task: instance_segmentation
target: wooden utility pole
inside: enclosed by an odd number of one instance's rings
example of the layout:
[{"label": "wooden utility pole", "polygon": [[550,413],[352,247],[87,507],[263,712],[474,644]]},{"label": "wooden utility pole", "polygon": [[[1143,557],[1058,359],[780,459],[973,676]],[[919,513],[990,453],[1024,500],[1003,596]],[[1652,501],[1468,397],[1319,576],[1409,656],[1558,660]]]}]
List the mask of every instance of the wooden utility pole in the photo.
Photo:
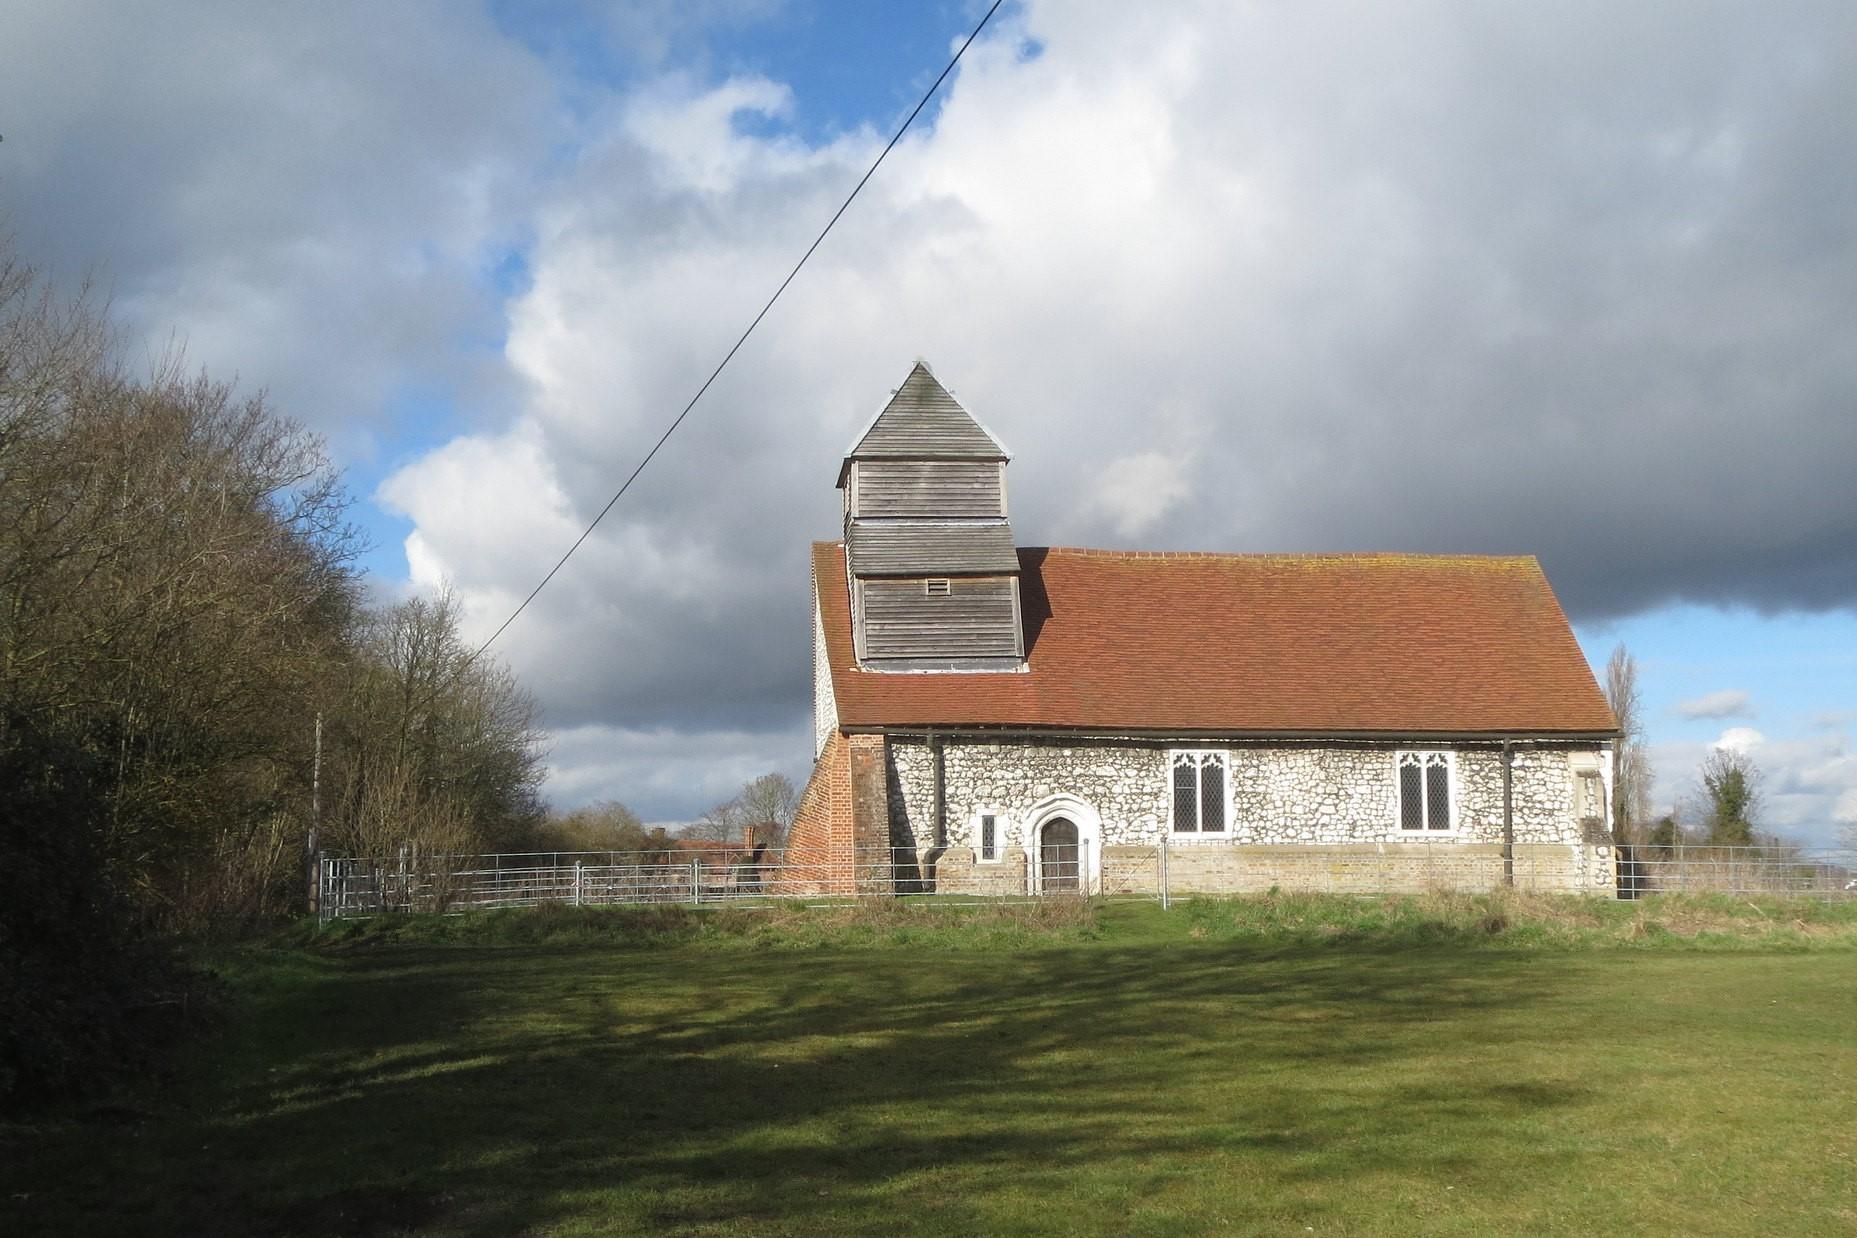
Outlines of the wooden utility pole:
[{"label": "wooden utility pole", "polygon": [[315,718],[312,770],[312,816],[307,839],[308,893],[308,904],[311,914],[319,913],[320,879],[319,830],[320,820],[320,766],[322,746],[322,713],[318,711]]}]

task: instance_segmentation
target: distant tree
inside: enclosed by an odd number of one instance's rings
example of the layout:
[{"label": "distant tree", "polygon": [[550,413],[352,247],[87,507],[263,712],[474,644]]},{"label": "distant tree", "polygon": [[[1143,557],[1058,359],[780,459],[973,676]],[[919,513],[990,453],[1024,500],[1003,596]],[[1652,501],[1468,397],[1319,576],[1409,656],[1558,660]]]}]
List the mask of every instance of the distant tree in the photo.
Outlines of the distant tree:
[{"label": "distant tree", "polygon": [[683,830],[685,837],[715,841],[741,842],[751,826],[757,830],[757,840],[775,849],[784,845],[784,838],[797,810],[798,794],[790,780],[780,773],[768,773],[751,780],[732,798],[713,807]]},{"label": "distant tree", "polygon": [[644,833],[643,823],[636,813],[619,800],[606,799],[566,812],[551,812],[542,828],[560,839],[587,843],[586,850],[606,850],[608,842],[624,837],[637,837]]},{"label": "distant tree", "polygon": [[798,806],[798,793],[791,780],[779,773],[767,773],[746,784],[738,798],[749,824],[759,827],[771,827],[769,835],[761,840],[769,847],[782,847]]},{"label": "distant tree", "polygon": [[1760,772],[1747,754],[1729,748],[1715,748],[1701,765],[1700,777],[1704,794],[1708,843],[1719,846],[1747,846],[1753,843],[1760,796],[1759,786]]},{"label": "distant tree", "polygon": [[438,852],[520,850],[544,815],[539,791],[544,753],[535,702],[500,662],[477,657],[459,636],[460,607],[449,590],[432,597],[415,597],[368,615],[332,710],[325,778],[332,806],[325,839],[327,847],[365,855],[389,854],[404,842]]},{"label": "distant tree", "polygon": [[1645,743],[1636,662],[1622,642],[1614,648],[1607,665],[1604,689],[1606,697],[1618,720],[1622,735],[1614,752],[1613,817],[1614,841],[1621,843],[1630,843],[1649,825],[1651,816],[1649,802],[1653,771]]},{"label": "distant tree", "polygon": [[661,827],[646,827],[631,809],[616,800],[605,800],[565,813],[551,813],[537,832],[538,841],[544,850],[587,852],[599,851],[639,853],[642,862],[663,862],[674,848],[674,839]]},{"label": "distant tree", "polygon": [[1651,848],[1666,852],[1683,843],[1684,833],[1674,813],[1667,813],[1655,821],[1650,827],[1645,841]]},{"label": "distant tree", "polygon": [[698,818],[684,826],[679,832],[682,837],[695,840],[725,842],[738,842],[742,840],[745,826],[749,824],[747,812],[738,796],[711,807]]}]

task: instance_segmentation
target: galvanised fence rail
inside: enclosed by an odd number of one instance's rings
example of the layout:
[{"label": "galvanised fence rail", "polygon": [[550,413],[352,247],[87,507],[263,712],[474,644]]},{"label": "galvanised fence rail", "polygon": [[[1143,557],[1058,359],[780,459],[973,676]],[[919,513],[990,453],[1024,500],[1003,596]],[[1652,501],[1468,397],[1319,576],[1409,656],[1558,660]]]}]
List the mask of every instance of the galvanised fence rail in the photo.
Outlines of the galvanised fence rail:
[{"label": "galvanised fence rail", "polygon": [[1617,881],[1621,897],[1638,897],[1660,893],[1707,893],[1805,895],[1827,897],[1857,897],[1857,850],[1812,851],[1788,846],[1715,847],[1678,844],[1669,846],[1637,845],[1618,848]]},{"label": "galvanised fence rail", "polygon": [[794,899],[848,899],[881,893],[914,892],[927,888],[919,863],[886,849],[858,855],[852,863],[809,860],[779,852],[714,849],[688,856],[675,852],[601,852],[435,856],[407,853],[391,858],[323,858],[320,863],[319,912],[323,920],[396,911],[446,912],[555,903],[586,906],[739,904]]},{"label": "galvanised fence rail", "polygon": [[1489,890],[1506,885],[1533,892],[1575,892],[1629,898],[1684,892],[1857,898],[1857,852],[1808,853],[1792,847],[1623,847],[1609,850],[1598,874],[1551,850],[1501,856],[1441,846],[1417,850],[1240,846],[1224,841],[1196,840],[1149,846],[1111,846],[1088,856],[1073,846],[1038,853],[1013,852],[994,863],[977,864],[963,851],[960,864],[909,849],[870,848],[833,860],[776,850],[714,847],[694,852],[607,852],[431,856],[409,850],[390,858],[323,857],[319,864],[318,913],[325,920],[402,912],[444,913],[551,903],[582,906],[717,905],[753,906],[777,902],[829,903],[884,896],[932,894],[1001,900],[1077,896],[1160,900],[1281,890],[1354,894]]},{"label": "galvanised fence rail", "polygon": [[[319,862],[318,911],[323,921],[393,912],[448,912],[557,903],[577,906],[750,905],[780,901],[839,902],[868,897],[935,893],[934,867],[909,849],[861,849],[849,859],[824,860],[763,848],[754,851],[717,848],[690,855],[671,852],[530,853],[461,856],[421,855],[410,850],[392,858],[323,857]],[[1077,854],[1047,860],[1033,887],[1016,889],[1017,897],[1083,891],[1085,880]],[[1154,896],[1160,885],[1152,877],[1139,892],[1119,873],[1090,886],[1090,894]]]}]

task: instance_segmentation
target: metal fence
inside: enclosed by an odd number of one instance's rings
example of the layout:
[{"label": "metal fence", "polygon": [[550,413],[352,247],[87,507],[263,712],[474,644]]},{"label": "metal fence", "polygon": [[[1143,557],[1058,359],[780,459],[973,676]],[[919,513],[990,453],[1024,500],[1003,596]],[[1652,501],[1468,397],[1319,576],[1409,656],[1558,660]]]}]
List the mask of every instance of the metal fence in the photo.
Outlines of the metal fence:
[{"label": "metal fence", "polygon": [[985,863],[942,864],[911,849],[868,848],[836,861],[764,848],[634,853],[614,852],[431,856],[408,850],[392,858],[323,858],[319,863],[318,912],[323,920],[400,912],[449,912],[553,903],[579,906],[756,905],[778,902],[838,902],[871,897],[929,894],[1002,900],[1078,896],[1160,900],[1281,890],[1357,894],[1492,890],[1503,885],[1535,892],[1574,892],[1630,898],[1680,892],[1857,897],[1857,853],[1807,853],[1793,847],[1624,847],[1598,857],[1575,848],[1537,848],[1505,859],[1489,851],[1441,846],[1409,849],[1238,846],[1226,841],[1197,840],[1146,846],[1113,846],[1090,854],[1072,846]]},{"label": "metal fence", "polygon": [[1630,898],[1665,893],[1707,893],[1801,895],[1824,897],[1857,897],[1857,851],[1812,851],[1790,846],[1711,847],[1678,844],[1664,847],[1645,845],[1620,847],[1617,859],[1617,886],[1621,897]]}]

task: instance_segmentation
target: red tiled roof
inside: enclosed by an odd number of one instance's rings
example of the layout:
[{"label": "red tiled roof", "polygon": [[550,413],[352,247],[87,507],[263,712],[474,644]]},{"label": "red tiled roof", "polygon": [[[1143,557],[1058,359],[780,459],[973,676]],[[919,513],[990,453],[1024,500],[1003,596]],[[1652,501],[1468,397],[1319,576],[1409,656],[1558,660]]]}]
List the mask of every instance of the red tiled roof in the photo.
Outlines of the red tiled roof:
[{"label": "red tiled roof", "polygon": [[860,670],[853,653],[842,543],[814,543],[813,562],[840,725],[846,728],[961,726],[1268,734],[1494,735],[1611,732],[1617,726],[1540,566],[1532,556],[1502,557],[1403,555],[1229,555],[1020,548],[1028,672],[907,674]]}]

